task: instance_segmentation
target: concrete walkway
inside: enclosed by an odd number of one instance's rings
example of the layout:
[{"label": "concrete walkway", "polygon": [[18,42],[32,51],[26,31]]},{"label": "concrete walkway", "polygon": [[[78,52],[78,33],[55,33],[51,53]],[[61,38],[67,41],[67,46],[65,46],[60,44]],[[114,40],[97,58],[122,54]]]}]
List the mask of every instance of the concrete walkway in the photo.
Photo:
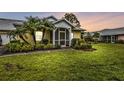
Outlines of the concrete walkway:
[{"label": "concrete walkway", "polygon": [[44,53],[48,53],[58,51],[63,51],[74,50],[71,48],[63,48],[61,49],[49,50],[40,50],[27,52],[19,53],[6,54],[1,55],[0,57],[15,56],[20,55],[28,55],[33,54]]}]

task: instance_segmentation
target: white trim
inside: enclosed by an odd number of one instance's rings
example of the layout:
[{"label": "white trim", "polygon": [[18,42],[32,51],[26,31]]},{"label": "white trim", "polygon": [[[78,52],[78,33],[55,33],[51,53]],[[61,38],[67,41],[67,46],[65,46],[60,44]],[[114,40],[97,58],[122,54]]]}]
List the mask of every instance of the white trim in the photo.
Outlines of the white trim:
[{"label": "white trim", "polygon": [[[59,31],[59,43],[60,45],[60,41],[65,41],[65,44],[60,46],[65,47],[66,47],[66,32],[64,31]],[[60,33],[65,33],[65,39],[61,40],[60,39]]]},{"label": "white trim", "polygon": [[43,32],[39,31],[37,31],[35,32],[36,40],[37,41],[41,41],[42,40]]},{"label": "white trim", "polygon": [[53,29],[53,45],[55,45],[55,32],[57,29],[57,27],[54,31]]},{"label": "white trim", "polygon": [[71,46],[71,38],[72,40],[71,36],[71,32],[72,34],[71,28],[67,29],[69,30],[69,46]]}]

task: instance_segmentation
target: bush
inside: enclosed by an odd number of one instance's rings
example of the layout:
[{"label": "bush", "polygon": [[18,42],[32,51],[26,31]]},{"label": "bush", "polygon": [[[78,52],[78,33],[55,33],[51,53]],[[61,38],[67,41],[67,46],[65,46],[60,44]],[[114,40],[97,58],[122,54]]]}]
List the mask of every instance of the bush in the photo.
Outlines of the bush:
[{"label": "bush", "polygon": [[72,48],[77,49],[91,49],[92,47],[92,45],[90,44],[85,44],[87,43],[80,45],[77,44]]},{"label": "bush", "polygon": [[54,44],[48,44],[44,46],[44,49],[50,49],[54,48],[53,45]]},{"label": "bush", "polygon": [[91,49],[92,47],[92,45],[90,44],[83,44],[82,46],[81,44],[81,49]]},{"label": "bush", "polygon": [[35,49],[34,48],[32,45],[28,44],[25,44],[21,47],[20,51],[27,52]]},{"label": "bush", "polygon": [[87,49],[92,49],[92,45],[91,44],[87,44]]},{"label": "bush", "polygon": [[75,44],[73,48],[76,49],[80,49],[82,47],[78,44]]},{"label": "bush", "polygon": [[42,40],[42,44],[43,44],[47,45],[49,41],[48,39],[44,39]]},{"label": "bush", "polygon": [[24,52],[22,51],[26,52],[29,51],[34,50],[33,46],[29,44],[21,43],[16,43],[18,42],[14,43],[10,43],[6,45],[6,47],[7,51],[12,52]]},{"label": "bush", "polygon": [[73,38],[71,41],[71,45],[73,48],[76,44],[80,44],[80,39],[78,38]]},{"label": "bush", "polygon": [[57,44],[56,44],[54,48],[59,49],[61,48],[61,46]]},{"label": "bush", "polygon": [[44,44],[36,43],[35,48],[35,49],[39,50],[40,49],[44,49]]},{"label": "bush", "polygon": [[34,46],[36,47],[34,48],[39,50],[40,49],[44,49],[44,44],[37,44]]},{"label": "bush", "polygon": [[6,45],[6,47],[7,51],[12,52],[19,52],[22,46],[22,44],[20,43],[10,43]]},{"label": "bush", "polygon": [[80,39],[79,41],[80,45],[85,44],[86,43],[84,39]]},{"label": "bush", "polygon": [[20,40],[11,40],[10,43],[20,43]]},{"label": "bush", "polygon": [[124,40],[117,40],[116,43],[123,44],[124,44]]}]

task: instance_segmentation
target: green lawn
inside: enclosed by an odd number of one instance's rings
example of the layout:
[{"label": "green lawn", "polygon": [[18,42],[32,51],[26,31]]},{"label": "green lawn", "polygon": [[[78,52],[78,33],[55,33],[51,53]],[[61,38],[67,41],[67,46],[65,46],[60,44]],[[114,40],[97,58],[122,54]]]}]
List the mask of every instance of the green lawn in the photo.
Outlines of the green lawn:
[{"label": "green lawn", "polygon": [[57,51],[56,51],[40,53],[36,54],[26,55],[22,55],[7,57],[0,57],[0,80],[124,80],[124,45],[118,44],[97,44],[92,46],[98,50],[92,52],[75,50]]}]

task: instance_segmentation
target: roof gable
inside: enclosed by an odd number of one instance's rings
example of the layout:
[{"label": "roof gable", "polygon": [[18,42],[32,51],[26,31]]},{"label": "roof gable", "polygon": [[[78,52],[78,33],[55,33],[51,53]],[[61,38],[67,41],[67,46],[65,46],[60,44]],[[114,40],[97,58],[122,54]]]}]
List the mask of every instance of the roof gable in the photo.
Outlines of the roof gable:
[{"label": "roof gable", "polygon": [[69,28],[74,27],[74,25],[65,19],[60,19],[62,20],[59,20],[55,22],[54,23],[55,26],[58,27],[64,27]]},{"label": "roof gable", "polygon": [[53,22],[57,21],[57,18],[53,17],[55,16],[50,16],[45,18],[47,19],[47,20],[51,22]]}]

